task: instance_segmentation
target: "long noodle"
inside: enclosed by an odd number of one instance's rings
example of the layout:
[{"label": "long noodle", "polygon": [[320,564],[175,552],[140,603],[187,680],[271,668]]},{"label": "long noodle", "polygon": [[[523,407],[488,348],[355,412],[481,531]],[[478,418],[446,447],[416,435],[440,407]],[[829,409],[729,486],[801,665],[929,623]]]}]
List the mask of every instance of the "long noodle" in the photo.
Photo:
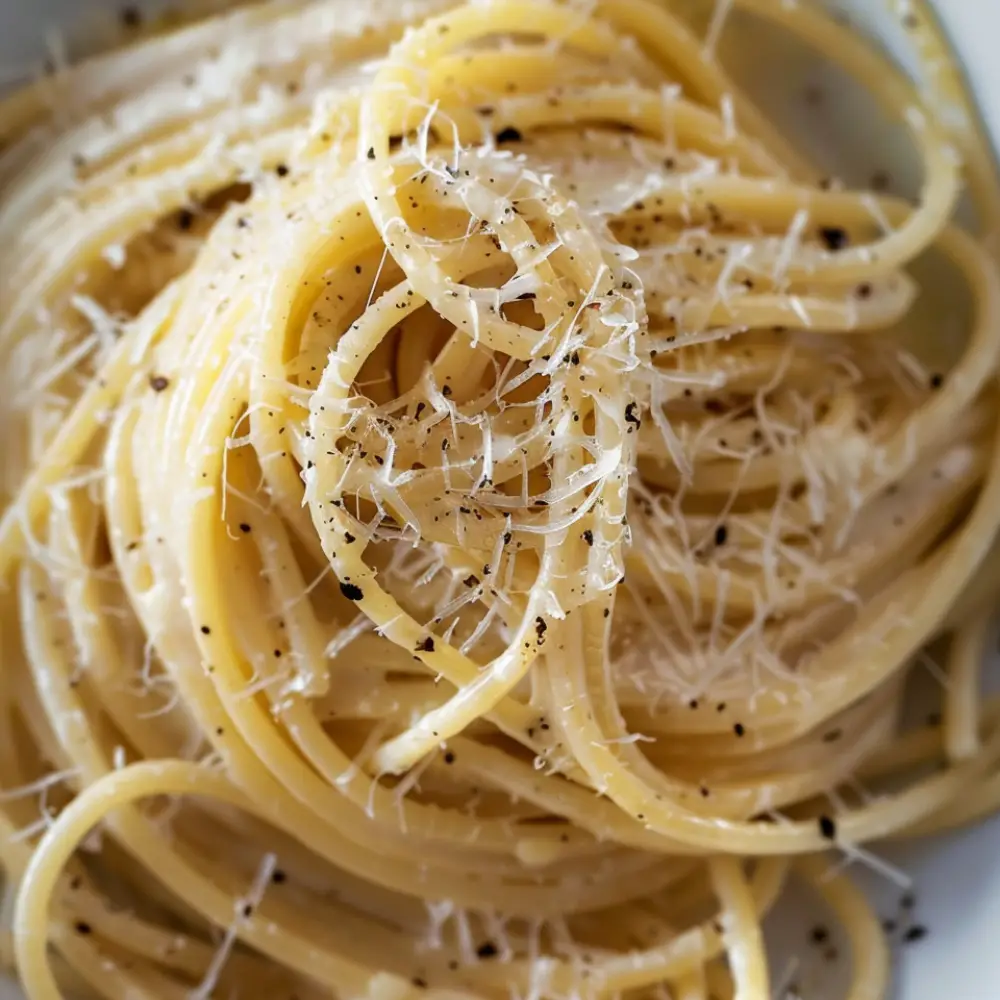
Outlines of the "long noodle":
[{"label": "long noodle", "polygon": [[[948,830],[1000,808],[1000,704],[979,694],[1000,562],[991,551],[1000,521],[1000,277],[988,240],[1000,220],[1000,188],[965,90],[928,11],[908,4],[898,17],[922,69],[911,81],[856,31],[806,2],[611,0],[292,2],[244,6],[60,71],[0,104],[0,496],[0,732],[0,962],[14,966],[29,999],[485,997],[765,1000],[774,985],[761,924],[794,876],[824,899],[850,947],[851,1000],[878,1000],[889,990],[889,950],[877,916],[838,864],[881,841]],[[725,38],[763,23],[839,64],[910,137],[923,171],[915,200],[831,182],[742,92],[727,67]],[[925,664],[943,681],[940,712],[914,726],[904,706]],[[975,226],[951,221],[971,205]]]}]

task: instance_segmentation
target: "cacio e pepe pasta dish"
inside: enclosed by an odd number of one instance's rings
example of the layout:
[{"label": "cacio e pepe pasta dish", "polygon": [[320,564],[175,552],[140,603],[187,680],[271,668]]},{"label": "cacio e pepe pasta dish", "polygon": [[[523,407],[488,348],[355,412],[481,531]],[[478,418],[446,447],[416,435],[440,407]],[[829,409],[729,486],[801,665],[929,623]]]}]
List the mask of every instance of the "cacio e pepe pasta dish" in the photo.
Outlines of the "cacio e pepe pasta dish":
[{"label": "cacio e pepe pasta dish", "polygon": [[[826,900],[855,1000],[887,998],[891,950],[878,916],[846,865],[880,843],[969,824],[1000,806],[1000,702],[979,693],[998,583],[1000,280],[991,241],[1000,220],[994,165],[952,56],[926,7],[896,3],[897,26],[917,62],[911,79],[855,28],[810,3],[778,0],[524,0],[295,1],[241,7],[147,36],[35,82],[0,104],[0,495],[0,860],[4,900],[0,954],[31,1000],[193,998],[766,1000],[779,977],[766,956],[762,920],[795,880]],[[855,79],[879,111],[908,132],[923,171],[916,199],[854,187],[828,174],[735,83],[714,36],[762,23]],[[903,706],[928,645],[947,673],[938,715],[909,722]]]}]

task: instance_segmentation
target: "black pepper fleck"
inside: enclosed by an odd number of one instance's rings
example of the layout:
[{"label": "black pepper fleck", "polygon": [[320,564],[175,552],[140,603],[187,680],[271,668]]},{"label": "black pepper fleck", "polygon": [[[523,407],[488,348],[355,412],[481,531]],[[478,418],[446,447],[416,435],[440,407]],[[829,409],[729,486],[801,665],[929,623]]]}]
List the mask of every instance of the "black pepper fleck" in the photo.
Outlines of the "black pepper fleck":
[{"label": "black pepper fleck", "polygon": [[508,126],[496,133],[496,142],[499,144],[509,142],[517,142],[521,141],[523,137],[521,132],[512,126]]},{"label": "black pepper fleck", "polygon": [[843,249],[849,242],[847,234],[843,228],[837,227],[823,227],[819,233],[820,237],[827,248],[831,251],[837,251]]}]

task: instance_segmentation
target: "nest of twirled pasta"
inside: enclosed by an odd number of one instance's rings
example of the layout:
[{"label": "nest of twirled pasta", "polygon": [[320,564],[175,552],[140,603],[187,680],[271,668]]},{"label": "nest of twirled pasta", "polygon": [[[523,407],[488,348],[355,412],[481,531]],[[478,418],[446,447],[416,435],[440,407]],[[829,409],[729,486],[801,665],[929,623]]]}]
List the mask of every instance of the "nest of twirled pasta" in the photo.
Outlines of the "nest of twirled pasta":
[{"label": "nest of twirled pasta", "polygon": [[[977,694],[990,588],[974,578],[1000,518],[994,383],[1000,345],[996,264],[975,238],[950,225],[965,155],[983,219],[995,218],[997,197],[971,126],[945,129],[936,102],[961,97],[927,18],[910,13],[905,25],[935,72],[920,94],[853,33],[810,8],[754,0],[744,6],[841,58],[912,131],[925,173],[919,204],[849,189],[814,170],[730,81],[690,24],[648,0],[577,4],[503,0],[486,5],[317,3],[254,7],[114,53],[12,98],[0,118],[11,145],[0,161],[4,460],[2,721],[0,851],[14,915],[6,945],[33,999],[80,987],[104,997],[507,995],[769,997],[760,923],[794,869],[814,883],[846,926],[858,997],[879,995],[888,964],[878,921],[835,862],[880,838],[939,829],[987,813],[999,799],[1000,714]],[[912,334],[932,290],[911,265],[931,254],[966,283],[970,324],[948,365],[934,368]],[[940,636],[950,653],[944,714],[913,730],[901,718],[911,664]]]}]

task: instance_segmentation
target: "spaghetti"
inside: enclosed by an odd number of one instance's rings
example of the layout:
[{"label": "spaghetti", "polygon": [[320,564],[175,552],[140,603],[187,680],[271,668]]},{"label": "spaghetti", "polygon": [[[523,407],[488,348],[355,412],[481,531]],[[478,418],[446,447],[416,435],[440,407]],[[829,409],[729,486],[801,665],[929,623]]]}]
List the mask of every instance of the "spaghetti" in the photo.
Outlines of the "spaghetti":
[{"label": "spaghetti", "polygon": [[[722,26],[706,4],[671,7],[649,0],[326,3],[252,5],[106,55],[34,85],[0,106],[0,265],[3,464],[0,846],[10,931],[0,943],[30,997],[507,997],[767,998],[772,992],[761,922],[792,877],[814,886],[841,924],[852,962],[851,1000],[886,996],[889,945],[866,899],[836,867],[836,852],[971,822],[1000,805],[1000,707],[978,693],[997,561],[987,558],[1000,518],[996,377],[1000,354],[1000,290],[995,259],[976,234],[951,224],[966,180],[984,233],[1000,220],[992,165],[941,37],[924,9],[900,15],[924,74],[914,84],[849,28],[806,4],[737,0],[735,16],[766,21],[838,60],[911,135],[925,172],[916,204],[825,180],[735,85],[711,50]],[[965,284],[969,331],[947,345],[920,330],[929,263]],[[931,643],[948,658],[941,719],[911,727],[902,710],[913,669]]]}]

